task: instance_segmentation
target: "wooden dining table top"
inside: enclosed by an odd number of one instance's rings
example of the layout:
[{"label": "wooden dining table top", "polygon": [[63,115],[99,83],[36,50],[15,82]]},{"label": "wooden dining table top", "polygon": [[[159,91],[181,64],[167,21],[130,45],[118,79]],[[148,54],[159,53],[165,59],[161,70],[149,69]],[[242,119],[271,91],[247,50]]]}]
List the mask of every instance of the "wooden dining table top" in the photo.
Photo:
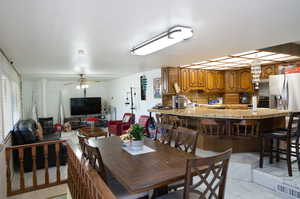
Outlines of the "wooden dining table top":
[{"label": "wooden dining table top", "polygon": [[137,193],[150,190],[164,186],[182,179],[184,179],[186,168],[186,159],[195,157],[193,154],[180,151],[167,145],[165,145],[147,138],[144,139],[144,144],[156,151],[138,155],[131,155],[122,148],[122,142],[120,138],[115,136],[104,139],[89,139],[89,144],[96,146],[100,149],[101,155],[105,166],[118,181],[131,193]]}]

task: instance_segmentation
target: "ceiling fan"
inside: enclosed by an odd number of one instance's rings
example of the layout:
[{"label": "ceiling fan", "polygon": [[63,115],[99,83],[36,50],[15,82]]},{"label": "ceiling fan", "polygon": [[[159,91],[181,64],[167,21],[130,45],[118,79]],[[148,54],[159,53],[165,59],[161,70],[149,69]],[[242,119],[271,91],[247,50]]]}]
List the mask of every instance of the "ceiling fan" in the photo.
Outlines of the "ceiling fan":
[{"label": "ceiling fan", "polygon": [[73,82],[69,82],[64,84],[65,86],[70,85],[76,85],[76,88],[79,89],[86,89],[90,86],[88,85],[92,83],[97,83],[102,81],[96,80],[89,80],[87,76],[85,75],[87,74],[79,74],[79,76],[80,76],[78,80]]}]

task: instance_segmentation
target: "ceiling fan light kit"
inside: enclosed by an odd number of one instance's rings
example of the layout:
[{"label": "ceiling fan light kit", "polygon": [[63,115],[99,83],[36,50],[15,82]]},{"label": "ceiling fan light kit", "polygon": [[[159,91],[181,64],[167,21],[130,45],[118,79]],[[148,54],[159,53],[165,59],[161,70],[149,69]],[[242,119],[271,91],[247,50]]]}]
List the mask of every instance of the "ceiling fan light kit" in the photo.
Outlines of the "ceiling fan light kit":
[{"label": "ceiling fan light kit", "polygon": [[134,55],[147,55],[165,48],[190,38],[193,36],[193,30],[191,27],[183,26],[174,26],[167,31],[158,35],[151,39],[146,41],[139,44],[130,51]]}]

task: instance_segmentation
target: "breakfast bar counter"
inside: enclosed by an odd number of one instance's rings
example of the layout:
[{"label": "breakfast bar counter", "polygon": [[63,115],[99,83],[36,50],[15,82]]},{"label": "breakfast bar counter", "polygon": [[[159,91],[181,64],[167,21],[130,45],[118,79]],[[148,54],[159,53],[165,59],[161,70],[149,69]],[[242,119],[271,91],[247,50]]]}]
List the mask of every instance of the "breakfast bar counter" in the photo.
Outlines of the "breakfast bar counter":
[{"label": "breakfast bar counter", "polygon": [[[285,117],[289,115],[289,111],[264,108],[259,108],[255,110],[249,109],[220,109],[205,107],[195,107],[191,108],[162,110],[164,109],[149,109],[150,116],[153,113],[159,114],[165,118],[167,118],[166,122],[178,126],[183,126],[197,130],[200,133],[197,146],[199,149],[221,152],[229,148],[233,148],[233,152],[255,152],[259,151],[261,142],[260,136],[262,132],[269,131],[276,128],[284,128],[286,125],[286,121]],[[174,121],[174,116],[176,119],[175,124]]]},{"label": "breakfast bar counter", "polygon": [[244,110],[240,109],[219,109],[211,108],[197,107],[193,107],[195,108],[175,109],[166,110],[160,109],[149,109],[148,112],[152,112],[157,113],[172,115],[188,117],[205,118],[227,119],[263,119],[281,117],[287,116],[289,113],[289,111],[264,108],[258,108],[257,110],[247,109]]}]

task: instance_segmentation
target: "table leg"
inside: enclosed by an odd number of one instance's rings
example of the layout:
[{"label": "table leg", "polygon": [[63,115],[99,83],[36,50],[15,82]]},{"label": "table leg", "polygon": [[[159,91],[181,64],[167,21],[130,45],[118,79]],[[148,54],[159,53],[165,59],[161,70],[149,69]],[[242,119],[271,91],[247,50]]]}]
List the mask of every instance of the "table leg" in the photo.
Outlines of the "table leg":
[{"label": "table leg", "polygon": [[154,199],[160,196],[164,195],[168,193],[168,186],[161,186],[163,187],[156,188],[153,190],[153,194],[151,198],[152,199]]}]

